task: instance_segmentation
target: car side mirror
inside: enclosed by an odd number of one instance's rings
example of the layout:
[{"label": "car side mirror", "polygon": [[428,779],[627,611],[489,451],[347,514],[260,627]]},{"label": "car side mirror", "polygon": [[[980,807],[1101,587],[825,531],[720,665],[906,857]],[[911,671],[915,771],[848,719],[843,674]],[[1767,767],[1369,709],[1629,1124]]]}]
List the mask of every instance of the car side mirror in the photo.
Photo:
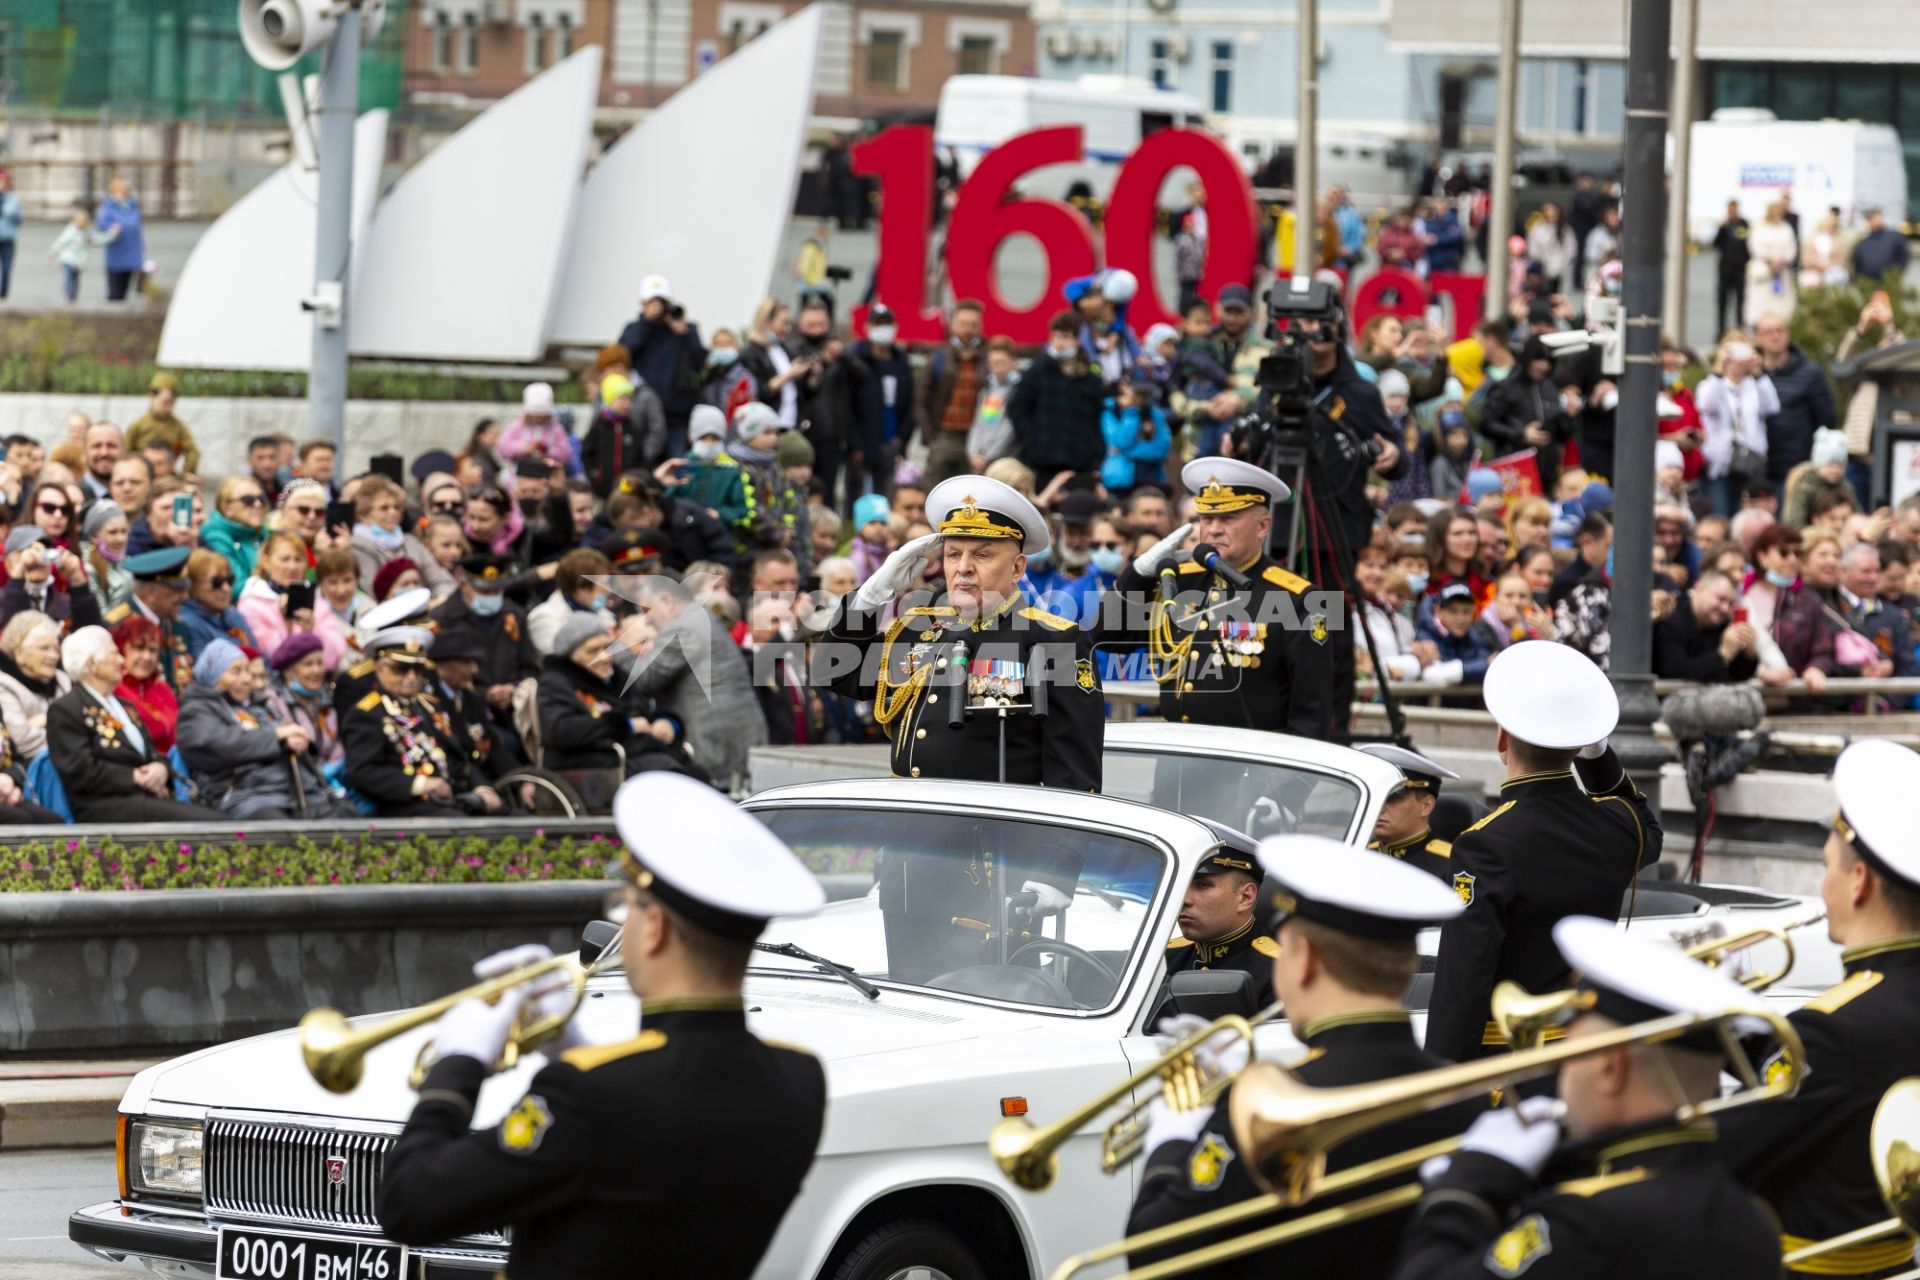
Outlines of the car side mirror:
[{"label": "car side mirror", "polygon": [[1196,1014],[1209,1022],[1230,1015],[1249,1016],[1256,1012],[1252,975],[1246,971],[1234,969],[1192,970],[1172,975],[1169,981],[1167,997],[1162,1010],[1163,1015]]},{"label": "car side mirror", "polygon": [[617,941],[620,933],[620,924],[604,920],[594,920],[585,925],[581,934],[579,953],[580,962],[585,966],[593,965],[607,949]]}]

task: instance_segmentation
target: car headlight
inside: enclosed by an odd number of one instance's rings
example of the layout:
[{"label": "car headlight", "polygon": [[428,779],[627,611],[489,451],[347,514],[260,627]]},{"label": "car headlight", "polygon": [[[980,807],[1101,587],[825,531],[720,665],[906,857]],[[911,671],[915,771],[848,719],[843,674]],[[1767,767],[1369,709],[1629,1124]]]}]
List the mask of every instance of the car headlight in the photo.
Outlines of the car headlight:
[{"label": "car headlight", "polygon": [[197,1122],[151,1119],[137,1119],[131,1123],[127,1148],[128,1187],[131,1194],[200,1199],[203,1193],[203,1126]]}]

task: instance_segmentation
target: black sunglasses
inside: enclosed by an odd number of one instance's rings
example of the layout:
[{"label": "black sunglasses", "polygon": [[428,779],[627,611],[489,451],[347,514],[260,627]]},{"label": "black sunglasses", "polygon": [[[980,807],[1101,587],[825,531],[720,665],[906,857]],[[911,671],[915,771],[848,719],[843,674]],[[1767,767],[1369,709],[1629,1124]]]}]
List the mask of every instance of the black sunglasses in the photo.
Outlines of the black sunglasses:
[{"label": "black sunglasses", "polygon": [[209,586],[218,587],[222,587],[231,586],[234,580],[231,576],[218,575],[209,578],[207,582]]},{"label": "black sunglasses", "polygon": [[234,500],[241,505],[249,507],[262,506],[266,504],[265,496],[257,494],[246,494],[237,496]]},{"label": "black sunglasses", "polygon": [[43,513],[70,516],[72,511],[71,507],[63,504],[43,502],[36,504],[37,510]]},{"label": "black sunglasses", "polygon": [[435,502],[430,505],[430,511],[434,514],[459,514],[464,511],[465,503],[457,500],[449,502]]}]

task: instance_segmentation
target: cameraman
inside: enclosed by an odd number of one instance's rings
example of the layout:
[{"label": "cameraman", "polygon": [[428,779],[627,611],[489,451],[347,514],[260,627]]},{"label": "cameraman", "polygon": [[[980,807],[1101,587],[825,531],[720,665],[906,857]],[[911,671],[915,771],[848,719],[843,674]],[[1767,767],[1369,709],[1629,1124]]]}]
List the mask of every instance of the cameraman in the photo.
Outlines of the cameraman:
[{"label": "cameraman", "polygon": [[859,387],[867,381],[871,371],[863,362],[850,358],[842,341],[833,334],[833,314],[823,299],[815,295],[801,302],[796,335],[786,345],[799,393],[797,411],[802,432],[815,451],[814,477],[823,484],[828,506],[834,506],[836,482],[844,461],[850,469],[843,512],[850,510],[851,499],[859,494],[859,479],[866,462],[856,424],[855,403]]},{"label": "cameraman", "polygon": [[[696,325],[686,319],[684,308],[672,300],[670,283],[663,275],[647,275],[640,285],[640,314],[625,326],[617,342],[631,354],[633,374],[660,397],[667,427],[666,457],[679,457],[688,450],[688,419],[694,405],[699,402],[700,374],[708,357]],[[662,459],[650,458],[645,461],[649,469]]]}]

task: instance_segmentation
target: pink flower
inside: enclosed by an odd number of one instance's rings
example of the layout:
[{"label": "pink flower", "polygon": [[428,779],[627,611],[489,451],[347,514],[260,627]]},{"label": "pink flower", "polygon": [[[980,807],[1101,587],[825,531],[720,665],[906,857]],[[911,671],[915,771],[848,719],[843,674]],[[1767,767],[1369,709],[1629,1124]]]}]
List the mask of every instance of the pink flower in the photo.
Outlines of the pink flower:
[{"label": "pink flower", "polygon": [[236,831],[234,838],[238,841],[243,841],[246,839],[246,835],[244,831]]},{"label": "pink flower", "polygon": [[71,852],[78,850],[78,842],[70,839],[67,843],[67,850]]},{"label": "pink flower", "polygon": [[181,842],[178,847],[179,854],[186,855],[192,853],[192,848],[190,844],[186,842]]},{"label": "pink flower", "polygon": [[183,870],[187,868],[188,864],[186,860],[182,860],[176,863],[176,870]]}]

